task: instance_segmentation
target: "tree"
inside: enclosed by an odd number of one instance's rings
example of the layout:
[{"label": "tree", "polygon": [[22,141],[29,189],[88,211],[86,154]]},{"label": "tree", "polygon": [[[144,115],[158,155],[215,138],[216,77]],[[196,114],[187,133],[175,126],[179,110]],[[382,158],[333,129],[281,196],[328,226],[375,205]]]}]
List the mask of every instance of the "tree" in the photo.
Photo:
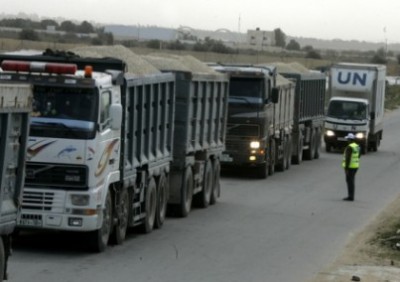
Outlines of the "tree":
[{"label": "tree", "polygon": [[286,36],[283,31],[279,28],[278,28],[274,30],[275,38],[275,44],[276,46],[284,48],[286,45]]},{"label": "tree", "polygon": [[76,32],[77,30],[77,26],[71,21],[63,21],[60,25],[59,29],[63,31],[70,32]]},{"label": "tree", "polygon": [[146,43],[146,47],[153,49],[160,49],[161,44],[160,40],[153,39],[155,40],[150,40]]},{"label": "tree", "polygon": [[311,45],[307,45],[303,47],[303,51],[309,52],[314,50],[314,49]]},{"label": "tree", "polygon": [[88,22],[87,21],[83,21],[77,28],[77,32],[82,33],[94,33],[94,29],[92,25]]},{"label": "tree", "polygon": [[318,51],[314,50],[309,50],[311,51],[308,51],[305,57],[305,58],[316,59],[322,59],[322,57]]},{"label": "tree", "polygon": [[37,33],[32,29],[23,29],[20,33],[20,39],[23,40],[39,41],[39,37]]},{"label": "tree", "polygon": [[374,55],[371,60],[371,63],[380,64],[386,64],[387,62],[385,49],[383,48],[379,48]]},{"label": "tree", "polygon": [[292,38],[288,44],[287,44],[286,48],[287,50],[300,51],[300,44],[296,41],[293,39]]}]

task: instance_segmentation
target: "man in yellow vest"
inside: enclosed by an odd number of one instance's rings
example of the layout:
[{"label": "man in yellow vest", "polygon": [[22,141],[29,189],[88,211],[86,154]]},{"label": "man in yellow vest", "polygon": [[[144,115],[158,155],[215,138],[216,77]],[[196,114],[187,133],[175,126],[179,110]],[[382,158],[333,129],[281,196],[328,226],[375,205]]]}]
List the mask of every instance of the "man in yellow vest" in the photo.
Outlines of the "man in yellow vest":
[{"label": "man in yellow vest", "polygon": [[347,201],[354,201],[355,185],[355,176],[359,167],[360,159],[360,146],[355,142],[355,138],[354,134],[350,133],[345,137],[348,140],[348,144],[345,149],[343,157],[342,166],[344,169],[346,177],[347,188],[348,192],[348,196],[342,200]]}]

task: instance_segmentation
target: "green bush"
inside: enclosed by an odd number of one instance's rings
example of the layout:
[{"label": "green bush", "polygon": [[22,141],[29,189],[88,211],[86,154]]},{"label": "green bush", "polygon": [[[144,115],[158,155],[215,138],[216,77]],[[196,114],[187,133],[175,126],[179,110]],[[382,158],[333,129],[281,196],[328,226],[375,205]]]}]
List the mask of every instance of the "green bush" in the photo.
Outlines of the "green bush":
[{"label": "green bush", "polygon": [[392,86],[387,86],[386,90],[385,103],[385,108],[391,110],[398,108],[400,105],[400,86],[398,85],[390,85]]}]

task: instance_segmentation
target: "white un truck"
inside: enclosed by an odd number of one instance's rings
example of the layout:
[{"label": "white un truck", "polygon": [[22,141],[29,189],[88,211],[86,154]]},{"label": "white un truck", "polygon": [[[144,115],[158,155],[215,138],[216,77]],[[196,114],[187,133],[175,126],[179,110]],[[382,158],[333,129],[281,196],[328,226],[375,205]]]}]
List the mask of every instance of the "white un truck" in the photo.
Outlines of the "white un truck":
[{"label": "white un truck", "polygon": [[382,65],[349,63],[339,63],[333,65],[330,70],[329,89],[330,99],[328,105],[325,122],[325,130],[324,139],[326,147],[326,151],[329,152],[334,148],[342,148],[346,143],[345,136],[349,133],[354,133],[361,147],[361,151],[364,155],[368,150],[377,151],[382,138],[385,94],[385,85],[386,67]]},{"label": "white un truck", "polygon": [[[11,242],[10,237],[16,226],[18,213],[20,208],[20,198],[24,183],[24,171],[25,159],[29,125],[29,115],[31,111],[32,99],[32,88],[25,84],[10,85],[9,83],[0,83],[0,183],[1,187],[0,192],[0,282],[7,278],[7,266],[8,258],[11,252]],[[0,77],[5,76],[1,72]]]}]

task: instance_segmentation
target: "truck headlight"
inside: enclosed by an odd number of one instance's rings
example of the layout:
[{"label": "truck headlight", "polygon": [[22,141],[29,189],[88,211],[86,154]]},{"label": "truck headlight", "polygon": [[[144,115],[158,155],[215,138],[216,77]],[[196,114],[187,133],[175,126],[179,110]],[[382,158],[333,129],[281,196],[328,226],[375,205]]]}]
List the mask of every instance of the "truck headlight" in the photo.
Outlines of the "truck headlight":
[{"label": "truck headlight", "polygon": [[89,199],[90,199],[89,195],[85,195],[73,194],[71,196],[71,203],[76,206],[87,206],[89,203]]},{"label": "truck headlight", "polygon": [[259,149],[260,147],[260,142],[258,141],[254,141],[250,142],[250,148],[255,149]]},{"label": "truck headlight", "polygon": [[361,132],[358,133],[354,136],[358,139],[363,139],[365,136],[365,134]]},{"label": "truck headlight", "polygon": [[335,133],[331,130],[327,130],[326,132],[326,136],[330,137],[335,136]]}]

